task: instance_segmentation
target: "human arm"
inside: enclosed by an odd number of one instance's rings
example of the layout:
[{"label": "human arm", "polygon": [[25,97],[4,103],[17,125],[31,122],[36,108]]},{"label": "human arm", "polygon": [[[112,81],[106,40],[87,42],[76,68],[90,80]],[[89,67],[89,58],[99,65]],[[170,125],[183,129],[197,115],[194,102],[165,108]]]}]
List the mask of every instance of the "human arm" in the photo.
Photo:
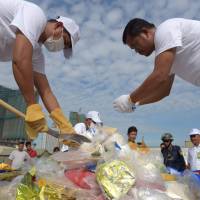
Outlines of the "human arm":
[{"label": "human arm", "polygon": [[172,49],[167,50],[160,54],[155,58],[155,66],[153,71],[139,87],[134,91],[130,94],[131,101],[135,103],[140,101],[140,105],[143,104],[152,103],[160,100],[165,97],[169,95],[173,83],[174,77],[175,76],[169,76],[170,72],[175,56],[176,48],[172,48]]},{"label": "human arm", "polygon": [[12,63],[13,67],[13,71],[15,79],[23,95],[28,106],[35,103],[34,88],[33,76],[32,63],[32,58],[33,50],[31,42],[25,37],[23,33],[18,30],[16,33],[16,37],[13,50],[13,58]]},{"label": "human arm", "polygon": [[153,71],[146,79],[141,85],[141,86],[134,91],[129,95],[122,95],[113,101],[113,106],[117,111],[122,112],[133,112],[138,104],[140,105],[157,102],[158,101],[169,95],[174,79],[174,75],[169,75],[171,70],[172,65],[174,60],[175,54],[176,49],[174,48],[165,51],[157,56],[155,60],[155,66]]},{"label": "human arm", "polygon": [[58,102],[55,96],[52,91],[47,78],[45,74],[37,73],[39,72],[34,72],[34,82],[35,86],[37,89],[43,102],[49,113],[50,113],[56,108],[60,107]]},{"label": "human arm", "polygon": [[11,166],[12,165],[12,161],[13,161],[15,157],[14,152],[11,152],[11,153],[8,158],[7,163],[8,164]]},{"label": "human arm", "polygon": [[180,159],[182,164],[184,165],[182,166],[186,169],[187,166],[186,165],[185,158],[184,160],[183,152],[180,147],[178,147],[179,151],[178,149]]},{"label": "human arm", "polygon": [[7,161],[7,165],[8,163],[11,167],[12,163],[12,160],[8,159]]},{"label": "human arm", "polygon": [[190,149],[188,149],[188,153],[187,164],[187,169],[191,170],[191,163],[190,165],[191,161],[191,158],[192,160]]},{"label": "human arm", "polygon": [[36,87],[45,106],[50,114],[50,116],[56,124],[59,129],[60,129],[61,133],[74,133],[74,130],[71,123],[70,122],[65,116],[61,109],[59,104],[55,96],[52,91],[47,79],[46,75],[36,72],[34,72],[34,82]]}]

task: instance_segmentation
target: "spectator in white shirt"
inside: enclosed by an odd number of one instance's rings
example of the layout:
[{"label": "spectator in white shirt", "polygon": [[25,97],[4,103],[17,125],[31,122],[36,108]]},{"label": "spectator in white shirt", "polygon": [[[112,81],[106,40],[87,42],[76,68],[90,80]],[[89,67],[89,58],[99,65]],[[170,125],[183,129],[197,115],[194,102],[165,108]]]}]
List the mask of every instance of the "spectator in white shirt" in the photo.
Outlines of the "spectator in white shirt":
[{"label": "spectator in white shirt", "polygon": [[30,161],[31,159],[29,155],[25,150],[24,152],[24,141],[23,143],[22,141],[18,143],[18,149],[13,151],[13,153],[12,151],[9,157],[9,164],[11,164],[11,168],[14,169],[18,170],[22,167],[24,163]]},{"label": "spectator in white shirt", "polygon": [[188,168],[192,170],[192,171],[196,171],[200,170],[200,130],[198,129],[192,129],[190,133],[189,132],[190,139],[194,146],[193,147],[188,149]]}]

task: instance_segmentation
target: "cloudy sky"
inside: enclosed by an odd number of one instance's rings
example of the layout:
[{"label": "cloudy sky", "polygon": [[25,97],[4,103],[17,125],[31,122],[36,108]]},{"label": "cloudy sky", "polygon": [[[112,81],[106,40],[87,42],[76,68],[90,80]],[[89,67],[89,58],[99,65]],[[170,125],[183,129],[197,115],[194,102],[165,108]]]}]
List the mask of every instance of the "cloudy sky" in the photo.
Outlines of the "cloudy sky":
[{"label": "cloudy sky", "polygon": [[[180,17],[200,20],[200,5],[198,1],[192,0],[155,0],[151,1],[147,0],[58,0],[31,0],[43,8],[49,19],[61,15],[73,18],[80,25],[81,31],[81,40],[77,45],[74,53],[74,57],[70,60],[64,60],[62,53],[48,53],[45,48],[44,51],[46,58],[46,73],[54,92],[58,98],[66,115],[71,111],[80,111],[84,113],[90,110],[95,110],[99,111],[104,122],[104,124],[116,127],[125,135],[128,127],[134,125],[139,129],[138,141],[143,134],[148,145],[159,145],[161,133],[168,132],[174,133],[176,144],[183,145],[190,129],[196,127],[200,127],[199,121],[200,117],[200,89],[176,77],[170,96],[158,103],[139,107],[134,113],[128,114],[122,114],[114,111],[112,105],[112,101],[117,97],[123,94],[127,94],[139,86],[145,78],[153,69],[153,55],[147,58],[136,54],[122,44],[121,40],[123,29],[129,20],[136,17],[143,18],[157,25],[167,19],[175,17]],[[17,87],[12,76],[11,63],[0,63],[1,72],[0,75],[0,84],[10,87]]]}]

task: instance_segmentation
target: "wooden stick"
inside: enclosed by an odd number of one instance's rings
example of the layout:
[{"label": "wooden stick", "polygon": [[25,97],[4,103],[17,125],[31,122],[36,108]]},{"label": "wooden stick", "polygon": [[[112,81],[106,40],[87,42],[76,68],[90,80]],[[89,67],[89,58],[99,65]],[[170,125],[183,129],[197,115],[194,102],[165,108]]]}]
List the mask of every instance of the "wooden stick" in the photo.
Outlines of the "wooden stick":
[{"label": "wooden stick", "polygon": [[1,106],[13,113],[20,117],[25,118],[25,114],[15,108],[7,103],[1,99],[0,100],[0,106]]}]

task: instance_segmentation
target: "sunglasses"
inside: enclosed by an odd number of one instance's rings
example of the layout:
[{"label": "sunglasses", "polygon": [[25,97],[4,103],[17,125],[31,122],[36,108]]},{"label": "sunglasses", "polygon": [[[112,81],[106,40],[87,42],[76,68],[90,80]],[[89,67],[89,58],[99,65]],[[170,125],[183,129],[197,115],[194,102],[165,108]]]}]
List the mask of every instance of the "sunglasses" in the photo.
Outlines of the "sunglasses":
[{"label": "sunglasses", "polygon": [[190,135],[190,138],[193,138],[197,136],[198,135]]},{"label": "sunglasses", "polygon": [[162,141],[167,143],[171,141],[172,140],[164,140]]}]

